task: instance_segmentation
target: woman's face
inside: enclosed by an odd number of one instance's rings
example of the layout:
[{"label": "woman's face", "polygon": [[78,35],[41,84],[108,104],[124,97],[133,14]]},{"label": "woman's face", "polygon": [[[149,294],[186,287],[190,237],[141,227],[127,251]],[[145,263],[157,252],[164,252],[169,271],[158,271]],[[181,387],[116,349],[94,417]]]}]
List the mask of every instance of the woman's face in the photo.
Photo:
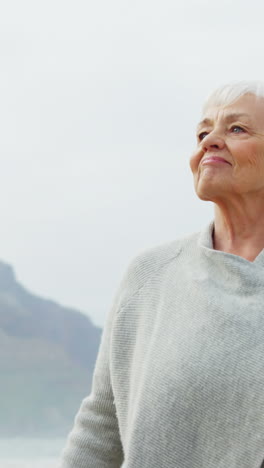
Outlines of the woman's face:
[{"label": "woman's face", "polygon": [[241,196],[256,195],[264,197],[264,98],[258,98],[251,94],[246,94],[230,105],[223,107],[207,107],[197,130],[197,148],[190,160],[190,166],[193,173],[196,193],[203,200],[219,201],[229,199],[235,195]]}]

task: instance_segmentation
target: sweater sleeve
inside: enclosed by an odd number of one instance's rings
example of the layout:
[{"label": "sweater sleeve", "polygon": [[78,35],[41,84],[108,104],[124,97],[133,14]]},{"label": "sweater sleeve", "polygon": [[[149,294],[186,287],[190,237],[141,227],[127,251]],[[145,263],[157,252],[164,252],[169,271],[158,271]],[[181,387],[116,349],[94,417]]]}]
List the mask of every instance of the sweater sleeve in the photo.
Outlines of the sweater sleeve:
[{"label": "sweater sleeve", "polygon": [[103,332],[96,363],[93,378],[91,394],[83,400],[79,411],[75,419],[74,427],[68,438],[66,446],[62,454],[60,468],[119,468],[123,460],[123,453],[121,444],[114,400],[111,383],[110,368],[110,346],[113,322],[117,307],[116,301],[107,319]]},{"label": "sweater sleeve", "polygon": [[117,291],[113,306],[108,316],[103,333],[94,372],[91,395],[84,399],[75,420],[74,426],[62,455],[60,468],[120,468],[124,459],[117,418],[111,381],[111,343],[115,318],[121,308],[142,288],[146,281],[165,264],[178,254],[174,246],[161,250],[150,249],[140,254],[130,262]]}]

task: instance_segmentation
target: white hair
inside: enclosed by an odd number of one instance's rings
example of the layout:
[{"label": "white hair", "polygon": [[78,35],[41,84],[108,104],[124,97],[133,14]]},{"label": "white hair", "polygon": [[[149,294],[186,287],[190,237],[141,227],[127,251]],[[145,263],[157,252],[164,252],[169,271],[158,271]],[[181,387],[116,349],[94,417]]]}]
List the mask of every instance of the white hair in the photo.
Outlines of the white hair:
[{"label": "white hair", "polygon": [[232,82],[219,87],[208,96],[203,107],[203,112],[210,106],[226,106],[232,103],[242,96],[249,93],[254,95],[257,97],[264,97],[264,82],[260,81],[235,81],[237,82]]}]

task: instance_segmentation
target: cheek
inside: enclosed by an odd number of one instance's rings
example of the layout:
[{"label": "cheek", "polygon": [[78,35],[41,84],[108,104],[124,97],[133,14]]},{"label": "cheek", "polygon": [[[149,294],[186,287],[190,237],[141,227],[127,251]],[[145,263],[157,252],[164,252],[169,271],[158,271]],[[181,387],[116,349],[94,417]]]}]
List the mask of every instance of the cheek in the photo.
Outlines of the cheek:
[{"label": "cheek", "polygon": [[251,167],[262,168],[264,163],[264,157],[263,144],[260,149],[260,147],[254,147],[254,146],[250,149],[248,159],[249,164]]},{"label": "cheek", "polygon": [[253,153],[253,154],[249,156],[248,161],[249,166],[254,168],[255,167],[259,167],[260,161],[260,160],[259,156]]},{"label": "cheek", "polygon": [[199,151],[195,151],[192,155],[189,161],[189,163],[192,173],[195,174],[197,172],[199,164],[201,157],[201,152]]},{"label": "cheek", "polygon": [[260,151],[260,149],[252,145],[252,146],[247,148],[247,151],[241,151],[238,155],[237,162],[239,167],[241,165],[250,167],[255,168],[261,167],[263,165],[264,161],[264,156],[263,152]]}]

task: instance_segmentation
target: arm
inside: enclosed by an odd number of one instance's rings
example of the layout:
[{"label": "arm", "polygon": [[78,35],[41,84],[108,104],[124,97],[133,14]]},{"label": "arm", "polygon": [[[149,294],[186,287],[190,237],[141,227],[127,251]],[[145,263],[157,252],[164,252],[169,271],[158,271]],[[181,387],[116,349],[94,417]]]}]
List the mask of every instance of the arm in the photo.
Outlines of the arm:
[{"label": "arm", "polygon": [[111,343],[113,326],[116,315],[145,284],[156,273],[179,254],[180,248],[173,243],[160,249],[149,249],[133,259],[126,271],[115,297],[114,305],[105,325],[97,360],[93,378],[92,391],[89,397],[84,400],[75,421],[74,427],[62,456],[62,463],[59,468],[120,468],[124,458],[120,439],[118,423],[111,382],[110,367]]},{"label": "arm", "polygon": [[81,407],[75,419],[74,427],[68,438],[67,444],[62,454],[62,458],[60,468],[119,468],[123,460],[123,454],[119,434],[119,430],[111,384],[109,359],[110,355],[110,347],[113,321],[116,312],[117,304],[115,304],[107,320],[103,333],[94,372],[91,394],[83,400]]}]

